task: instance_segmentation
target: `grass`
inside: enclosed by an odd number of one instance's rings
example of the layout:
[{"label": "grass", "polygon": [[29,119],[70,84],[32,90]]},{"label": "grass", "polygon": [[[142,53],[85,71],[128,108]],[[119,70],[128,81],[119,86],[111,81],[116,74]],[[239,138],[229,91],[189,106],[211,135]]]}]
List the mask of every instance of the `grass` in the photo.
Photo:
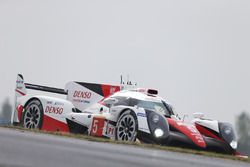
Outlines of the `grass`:
[{"label": "grass", "polygon": [[206,156],[211,157],[228,159],[233,160],[241,161],[245,162],[250,163],[250,158],[243,158],[237,157],[230,155],[221,154],[213,152],[209,152],[197,150],[182,148],[177,147],[165,146],[153,144],[143,144],[136,142],[121,142],[109,139],[97,137],[90,136],[86,135],[78,134],[65,133],[61,132],[51,132],[38,130],[34,130],[26,129],[22,127],[18,126],[2,126],[2,127],[14,129],[19,130],[24,132],[27,131],[37,133],[47,134],[72,138],[90,141],[96,142],[100,142],[116,144],[131,145],[137,147],[150,149],[154,149],[166,151],[170,151],[182,153],[192,154]]}]

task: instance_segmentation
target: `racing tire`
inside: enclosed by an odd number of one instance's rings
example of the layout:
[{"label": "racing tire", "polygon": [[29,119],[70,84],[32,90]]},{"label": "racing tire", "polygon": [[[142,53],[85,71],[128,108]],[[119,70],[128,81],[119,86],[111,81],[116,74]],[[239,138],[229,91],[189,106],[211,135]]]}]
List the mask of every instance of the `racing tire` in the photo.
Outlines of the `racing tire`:
[{"label": "racing tire", "polygon": [[117,122],[117,124],[115,130],[115,139],[119,141],[127,141],[134,142],[136,140],[138,129],[138,123],[137,118],[134,112],[130,110],[126,110],[119,118]]},{"label": "racing tire", "polygon": [[23,117],[22,125],[24,128],[33,129],[40,129],[42,128],[43,120],[43,107],[40,101],[36,99],[29,101],[24,110]]}]

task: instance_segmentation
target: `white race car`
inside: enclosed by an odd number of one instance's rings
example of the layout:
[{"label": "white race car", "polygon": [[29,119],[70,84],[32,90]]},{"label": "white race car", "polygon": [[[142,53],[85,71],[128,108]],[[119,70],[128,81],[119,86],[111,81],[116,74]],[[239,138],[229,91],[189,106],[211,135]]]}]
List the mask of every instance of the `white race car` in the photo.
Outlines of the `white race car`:
[{"label": "white race car", "polygon": [[[125,89],[125,85],[116,86],[112,85],[98,84],[82,82],[69,82],[64,89],[53,88],[34,84],[25,83],[21,74],[17,75],[16,90],[16,109],[13,113],[12,118],[14,124],[22,125],[23,127],[32,129],[36,128],[47,131],[57,131],[86,134],[101,137],[105,137],[122,141],[133,141],[138,140],[145,143],[156,143],[166,145],[180,146],[189,147],[202,150],[212,150],[232,154],[238,154],[236,151],[237,147],[237,143],[234,131],[230,124],[219,122],[215,120],[204,119],[201,115],[197,115],[197,118],[190,123],[185,123],[177,117],[172,108],[165,100],[158,96],[157,90],[151,89],[143,89],[139,88]],[[65,95],[66,99],[40,95],[34,96],[27,95],[27,89],[31,89],[36,90]]]}]

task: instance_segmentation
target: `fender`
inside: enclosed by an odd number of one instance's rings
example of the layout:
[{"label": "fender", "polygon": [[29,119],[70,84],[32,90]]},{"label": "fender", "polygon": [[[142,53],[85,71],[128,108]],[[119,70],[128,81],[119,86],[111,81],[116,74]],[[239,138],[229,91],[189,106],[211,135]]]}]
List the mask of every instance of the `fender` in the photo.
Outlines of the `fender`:
[{"label": "fender", "polygon": [[44,112],[44,114],[51,117],[55,119],[66,123],[65,117],[66,119],[70,112],[71,114],[74,108],[74,105],[70,102],[66,100],[58,98],[46,96],[33,96],[33,98],[36,98],[40,100],[43,106]]},{"label": "fender", "polygon": [[124,106],[120,105],[121,106],[117,106],[111,107],[110,112],[112,116],[111,118],[110,116],[110,120],[115,121],[113,122],[117,122],[119,118],[119,117],[123,112],[127,110],[131,110],[136,115],[138,122],[138,130],[145,132],[150,134],[150,132],[147,119],[146,113],[144,109],[142,108],[128,106]]},{"label": "fender", "polygon": [[44,112],[44,122],[46,122],[46,124],[43,124],[42,129],[42,130],[51,131],[60,131],[69,132],[69,126],[68,128],[66,117],[67,119],[72,112],[74,108],[74,107],[72,103],[66,100],[58,98],[45,96],[33,96],[40,100],[43,106]]},{"label": "fender", "polygon": [[202,136],[199,131],[198,131],[194,125],[190,125],[178,120],[170,119],[172,118],[167,118],[167,120],[170,126],[171,126],[175,129],[182,133],[193,141],[194,144],[202,148],[206,148],[206,144]]},{"label": "fender", "polygon": [[[67,119],[74,108],[74,107],[72,103],[68,101],[63,99],[45,96],[32,96],[32,97],[28,99],[26,98],[24,99],[21,99],[23,103],[21,103],[18,107],[18,108],[22,108],[21,106],[23,106],[23,108],[21,115],[18,113],[18,116],[19,114],[21,119],[23,117],[21,116],[25,111],[25,108],[29,102],[35,99],[39,100],[41,102],[43,110],[43,122],[47,122],[43,124],[41,129],[43,130],[50,131],[61,131],[68,132],[69,130],[66,119],[66,117]],[[25,102],[24,100],[26,99],[27,100]],[[21,109],[19,109],[20,112]],[[21,122],[21,120],[18,121]]]}]

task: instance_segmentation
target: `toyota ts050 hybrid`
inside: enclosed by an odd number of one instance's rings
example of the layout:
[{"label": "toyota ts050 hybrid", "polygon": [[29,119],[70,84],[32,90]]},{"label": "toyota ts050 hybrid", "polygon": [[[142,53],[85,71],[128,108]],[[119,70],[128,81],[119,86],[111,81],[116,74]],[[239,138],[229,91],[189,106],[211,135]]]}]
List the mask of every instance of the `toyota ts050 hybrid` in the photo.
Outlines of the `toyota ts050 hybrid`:
[{"label": "toyota ts050 hybrid", "polygon": [[[70,82],[66,84],[65,89],[61,89],[25,83],[22,75],[18,74],[16,84],[16,108],[12,115],[12,120],[13,124],[17,124],[30,129],[36,128],[47,131],[57,131],[86,134],[99,137],[104,137],[114,139],[120,141],[133,141],[138,140],[144,143],[155,143],[163,145],[179,146],[193,148],[203,150],[212,150],[217,152],[221,152],[229,154],[236,154],[237,144],[235,133],[232,127],[229,123],[220,122],[216,120],[205,119],[201,114],[196,114],[196,118],[189,124],[179,119],[169,103],[157,95],[159,91],[152,89],[148,89],[136,88],[126,89],[124,83],[119,86],[81,82]],[[30,89],[65,95],[65,99],[41,95],[31,96],[27,93],[27,89]]]}]

